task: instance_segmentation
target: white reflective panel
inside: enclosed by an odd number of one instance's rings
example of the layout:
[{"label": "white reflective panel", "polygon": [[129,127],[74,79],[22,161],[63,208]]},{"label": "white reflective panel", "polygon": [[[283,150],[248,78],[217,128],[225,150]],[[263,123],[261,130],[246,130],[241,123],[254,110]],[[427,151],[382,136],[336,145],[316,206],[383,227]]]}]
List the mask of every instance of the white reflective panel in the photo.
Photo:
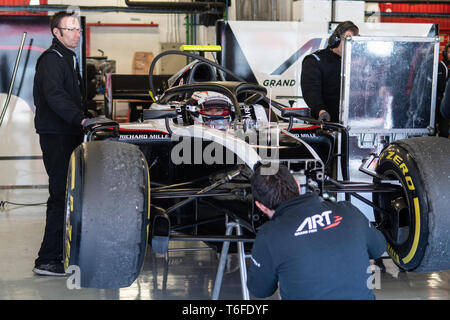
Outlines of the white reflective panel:
[{"label": "white reflective panel", "polygon": [[344,66],[345,81],[343,99],[343,122],[350,126],[351,130],[361,131],[367,129],[371,130],[412,129],[426,129],[434,120],[432,116],[434,100],[433,93],[433,80],[435,63],[435,43],[434,38],[416,38],[408,39],[404,37],[373,37],[369,38],[353,37],[353,39],[346,42]]}]

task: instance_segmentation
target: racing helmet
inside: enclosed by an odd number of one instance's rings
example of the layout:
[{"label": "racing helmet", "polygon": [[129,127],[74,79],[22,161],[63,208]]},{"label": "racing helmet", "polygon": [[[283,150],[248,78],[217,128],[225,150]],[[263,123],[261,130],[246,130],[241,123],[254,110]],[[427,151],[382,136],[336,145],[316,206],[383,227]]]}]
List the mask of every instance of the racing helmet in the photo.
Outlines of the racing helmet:
[{"label": "racing helmet", "polygon": [[221,130],[227,130],[231,122],[232,104],[230,99],[224,95],[216,92],[208,91],[195,91],[190,98],[189,107],[194,123],[199,123],[207,125],[207,126]]}]

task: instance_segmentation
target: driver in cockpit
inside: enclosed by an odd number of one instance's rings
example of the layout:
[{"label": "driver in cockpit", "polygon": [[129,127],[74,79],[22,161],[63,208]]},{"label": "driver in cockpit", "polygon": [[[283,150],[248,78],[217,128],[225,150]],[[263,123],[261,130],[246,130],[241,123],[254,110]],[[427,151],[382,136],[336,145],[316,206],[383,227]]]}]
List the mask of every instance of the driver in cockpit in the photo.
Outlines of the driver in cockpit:
[{"label": "driver in cockpit", "polygon": [[197,91],[192,94],[188,107],[191,112],[194,123],[206,124],[207,126],[221,130],[228,130],[231,121],[232,103],[230,99],[224,95],[219,93],[208,91]]}]

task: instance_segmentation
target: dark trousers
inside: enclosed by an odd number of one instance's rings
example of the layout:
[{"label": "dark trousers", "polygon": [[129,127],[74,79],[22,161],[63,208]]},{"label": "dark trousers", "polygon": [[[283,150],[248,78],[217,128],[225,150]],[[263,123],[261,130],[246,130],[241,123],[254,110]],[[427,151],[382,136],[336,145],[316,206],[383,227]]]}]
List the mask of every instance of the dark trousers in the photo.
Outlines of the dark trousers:
[{"label": "dark trousers", "polygon": [[44,264],[62,260],[63,249],[63,245],[65,205],[66,181],[69,162],[72,151],[83,142],[83,135],[68,135],[46,134],[40,134],[40,144],[43,156],[44,165],[49,178],[49,197],[47,202],[46,223],[43,240],[35,264]]},{"label": "dark trousers", "polygon": [[449,136],[449,120],[442,116],[441,112],[440,111],[440,105],[442,101],[442,99],[438,99],[435,117],[435,125],[437,132],[438,136],[448,138]]},{"label": "dark trousers", "polygon": [[436,125],[438,133],[438,136],[448,138],[449,136],[449,120],[443,117],[439,111],[439,115],[437,112],[436,117]]}]

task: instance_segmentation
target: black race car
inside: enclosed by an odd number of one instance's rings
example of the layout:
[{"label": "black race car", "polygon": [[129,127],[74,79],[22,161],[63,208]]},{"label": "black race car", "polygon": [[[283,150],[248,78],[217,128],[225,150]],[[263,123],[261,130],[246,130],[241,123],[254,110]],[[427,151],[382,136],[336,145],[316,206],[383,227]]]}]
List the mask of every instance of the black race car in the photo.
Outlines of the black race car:
[{"label": "black race car", "polygon": [[[339,193],[358,198],[373,207],[376,226],[383,232],[388,242],[387,251],[397,265],[406,271],[436,271],[450,268],[450,238],[448,234],[450,219],[448,204],[450,196],[450,140],[442,138],[427,136],[395,141],[385,147],[381,154],[369,154],[359,169],[373,179],[373,183],[349,181],[348,134],[346,127],[336,123],[324,123],[310,118],[309,109],[288,107],[269,100],[264,87],[247,82],[221,66],[200,56],[185,52],[169,51],[155,57],[150,69],[150,94],[154,92],[152,76],[155,63],[166,54],[181,54],[196,59],[168,81],[169,87],[151,106],[140,114],[138,122],[120,124],[105,118],[94,119],[86,129],[86,141],[74,151],[70,162],[67,184],[67,205],[65,225],[65,268],[74,265],[79,267],[82,287],[115,288],[130,286],[141,271],[148,243],[157,254],[167,252],[169,240],[202,241],[219,250],[224,243],[244,243],[249,250],[260,225],[267,221],[254,205],[249,180],[256,166],[265,165],[268,174],[281,163],[288,166],[304,190],[317,193],[332,202]],[[226,235],[225,222],[236,222],[244,230],[241,235]],[[373,193],[373,201],[368,201],[358,193]],[[223,81],[223,72],[235,80]],[[343,178],[338,180],[338,170]]]}]

